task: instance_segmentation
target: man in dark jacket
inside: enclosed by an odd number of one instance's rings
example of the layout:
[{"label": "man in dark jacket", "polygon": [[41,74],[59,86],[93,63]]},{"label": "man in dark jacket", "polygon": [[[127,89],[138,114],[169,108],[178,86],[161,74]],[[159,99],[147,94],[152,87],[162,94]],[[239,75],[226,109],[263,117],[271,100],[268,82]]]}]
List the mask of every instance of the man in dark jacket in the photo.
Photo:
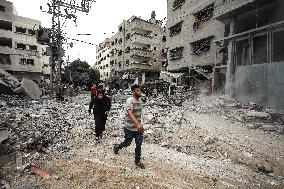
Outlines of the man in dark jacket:
[{"label": "man in dark jacket", "polygon": [[111,100],[109,97],[105,96],[105,94],[104,90],[100,89],[96,91],[98,92],[97,93],[96,96],[92,98],[91,102],[89,106],[89,114],[91,114],[91,110],[93,107],[93,111],[95,122],[95,126],[96,140],[98,140],[99,141],[102,137],[103,131],[105,131],[105,126],[107,118],[108,117],[111,106]]}]

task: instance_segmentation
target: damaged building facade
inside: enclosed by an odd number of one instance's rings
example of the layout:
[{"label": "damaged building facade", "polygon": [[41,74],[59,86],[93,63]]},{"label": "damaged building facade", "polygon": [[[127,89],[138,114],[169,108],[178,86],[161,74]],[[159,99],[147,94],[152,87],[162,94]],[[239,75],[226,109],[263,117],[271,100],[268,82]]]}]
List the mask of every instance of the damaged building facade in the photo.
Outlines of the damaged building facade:
[{"label": "damaged building facade", "polygon": [[226,29],[224,35],[225,37],[214,41],[216,44],[216,64],[214,73],[215,77],[213,86],[214,90],[230,95],[243,103],[252,102],[274,107],[282,111],[284,110],[284,100],[283,96],[284,92],[284,20],[284,0],[217,0],[215,7],[216,11],[214,17],[218,20],[224,23]]},{"label": "damaged building facade", "polygon": [[30,79],[39,82],[44,78],[48,78],[50,73],[49,61],[49,57],[45,55],[45,47],[38,44],[36,40],[36,31],[39,27],[41,23],[40,21],[18,16],[17,12],[12,2],[4,0],[0,0],[0,68],[10,73],[16,77],[20,80],[24,78]]},{"label": "damaged building facade", "polygon": [[110,39],[106,38],[105,41],[99,44],[96,49],[96,58],[95,69],[99,70],[100,74],[100,80],[105,81],[109,80],[111,68],[110,63]]},{"label": "damaged building facade", "polygon": [[165,52],[165,38],[163,30],[161,21],[155,20],[155,12],[152,12],[151,19],[149,20],[144,20],[139,17],[135,16],[132,17],[128,20],[121,23],[118,28],[118,32],[111,38],[110,63],[111,71],[111,75],[119,75],[123,79],[128,81],[128,83],[133,83],[138,77],[138,82],[141,84],[159,79],[160,71],[165,70],[166,64]]},{"label": "damaged building facade", "polygon": [[223,37],[225,28],[221,22],[213,19],[215,8],[215,1],[211,0],[167,0],[167,39],[166,46],[168,50],[168,63],[167,70],[170,72],[174,72],[185,73],[182,78],[179,79],[179,83],[191,86],[195,86],[197,87],[204,84],[211,89],[211,83],[213,75],[213,69],[215,62],[215,45],[213,40]]}]

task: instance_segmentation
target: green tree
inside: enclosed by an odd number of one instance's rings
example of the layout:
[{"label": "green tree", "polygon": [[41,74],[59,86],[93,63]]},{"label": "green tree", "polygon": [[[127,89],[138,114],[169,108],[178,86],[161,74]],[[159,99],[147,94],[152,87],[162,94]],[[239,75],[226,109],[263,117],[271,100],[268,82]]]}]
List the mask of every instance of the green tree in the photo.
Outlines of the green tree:
[{"label": "green tree", "polygon": [[62,79],[63,83],[67,83],[65,84],[71,83],[76,84],[74,85],[79,86],[87,89],[87,90],[95,83],[99,81],[100,77],[99,71],[95,69],[91,68],[91,66],[85,61],[83,61],[79,59],[77,59],[64,68],[64,71],[62,75]]}]

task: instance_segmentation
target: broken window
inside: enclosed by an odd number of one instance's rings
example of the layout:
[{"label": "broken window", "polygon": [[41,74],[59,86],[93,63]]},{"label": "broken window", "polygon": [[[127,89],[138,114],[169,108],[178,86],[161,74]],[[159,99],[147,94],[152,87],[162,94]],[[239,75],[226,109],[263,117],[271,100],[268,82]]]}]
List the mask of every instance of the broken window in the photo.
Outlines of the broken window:
[{"label": "broken window", "polygon": [[12,22],[0,20],[0,29],[11,31],[12,31]]},{"label": "broken window", "polygon": [[16,33],[20,33],[25,34],[27,30],[26,28],[18,27],[16,25]]},{"label": "broken window", "polygon": [[163,36],[162,38],[162,42],[166,42],[166,36]]},{"label": "broken window", "polygon": [[162,61],[162,66],[165,67],[167,66],[167,61]]},{"label": "broken window", "polygon": [[129,53],[130,51],[130,46],[127,46],[125,50],[125,53]]},{"label": "broken window", "polygon": [[0,12],[5,12],[5,6],[0,5]]},{"label": "broken window", "polygon": [[30,50],[35,51],[37,51],[37,46],[33,45],[31,45],[29,46]]},{"label": "broken window", "polygon": [[19,63],[23,65],[27,64],[26,63],[26,59],[24,58],[20,58],[20,62]]},{"label": "broken window", "polygon": [[114,64],[114,60],[111,60],[110,63],[111,66],[115,65]]},{"label": "broken window", "polygon": [[13,48],[12,47],[12,38],[10,38],[0,37],[0,46],[7,47]]},{"label": "broken window", "polygon": [[129,65],[129,60],[127,59],[125,63],[125,65]]},{"label": "broken window", "polygon": [[123,27],[121,25],[119,28],[119,32],[122,32],[123,31]]},{"label": "broken window", "polygon": [[283,51],[284,47],[284,30],[279,31],[273,32],[273,56],[272,60],[273,62],[277,62],[284,61],[284,55]]},{"label": "broken window", "polygon": [[0,65],[3,64],[11,64],[11,62],[10,55],[8,54],[4,54],[0,53]]},{"label": "broken window", "polygon": [[185,2],[185,0],[174,0],[174,1],[172,5],[172,10],[175,10],[182,7],[182,6]]},{"label": "broken window", "polygon": [[120,45],[122,42],[122,38],[120,38],[118,42]]},{"label": "broken window", "polygon": [[180,47],[170,50],[170,55],[169,53],[170,58],[168,59],[172,60],[181,59],[182,57],[184,47]]},{"label": "broken window", "polygon": [[122,50],[119,50],[118,55],[119,56],[123,55],[122,54]]},{"label": "broken window", "polygon": [[257,64],[266,63],[268,62],[267,57],[267,49],[268,51],[267,44],[267,35],[259,35],[261,36],[257,36],[253,37],[253,64]]},{"label": "broken window", "polygon": [[250,44],[249,39],[245,39],[243,40],[237,41],[235,45],[236,52],[235,53],[235,57],[236,65],[238,66],[242,66],[249,65],[250,63]]},{"label": "broken window", "polygon": [[200,11],[196,12],[198,13],[192,14],[195,16],[195,20],[193,26],[194,30],[197,30],[198,28],[200,23],[212,17],[213,16],[214,4],[212,4],[208,6]]},{"label": "broken window", "polygon": [[211,40],[214,36],[210,36],[210,37],[205,38],[192,43],[191,44],[192,50],[192,54],[196,55],[200,55],[201,53],[208,52],[210,50]]},{"label": "broken window", "polygon": [[35,35],[36,34],[35,31],[36,30],[28,29],[28,34],[31,35]]},{"label": "broken window", "polygon": [[126,38],[127,40],[130,39],[131,36],[130,33],[127,33]]},{"label": "broken window", "polygon": [[27,59],[27,64],[30,65],[34,65],[34,59]]},{"label": "broken window", "polygon": [[181,32],[182,26],[183,21],[180,22],[173,26],[169,28],[170,35],[171,37],[175,35],[176,35]]},{"label": "broken window", "polygon": [[20,43],[16,43],[16,48],[21,49],[26,49],[26,44]]}]

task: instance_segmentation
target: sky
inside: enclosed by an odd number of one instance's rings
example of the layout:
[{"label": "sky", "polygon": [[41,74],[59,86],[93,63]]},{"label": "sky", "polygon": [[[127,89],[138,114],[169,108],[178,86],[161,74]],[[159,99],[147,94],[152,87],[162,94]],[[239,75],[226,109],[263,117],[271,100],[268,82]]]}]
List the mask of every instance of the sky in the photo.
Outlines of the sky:
[{"label": "sky", "polygon": [[[109,38],[117,32],[119,24],[124,20],[128,20],[131,16],[135,15],[147,20],[150,19],[152,11],[156,11],[156,19],[161,20],[165,18],[167,13],[167,0],[96,0],[96,2],[92,3],[91,11],[86,16],[86,13],[75,13],[78,17],[77,22],[77,28],[72,20],[68,20],[63,28],[63,31],[67,37],[84,41],[98,45],[100,43],[106,38]],[[43,11],[48,10],[47,4],[50,0],[9,0],[14,3],[14,4],[19,16],[40,20],[43,27],[51,27],[51,20],[52,16],[47,13],[42,12],[40,9],[41,5]],[[71,49],[67,44],[63,46],[66,51],[66,59],[69,55],[69,60],[72,61],[78,58],[85,60],[92,66],[93,66],[96,60],[96,46],[89,45],[79,42],[73,41],[74,45]],[[76,34],[92,34],[90,35],[78,35]],[[77,2],[81,2],[81,0],[74,0]],[[72,0],[64,0],[69,2]],[[73,42],[69,40],[68,43]]]}]

